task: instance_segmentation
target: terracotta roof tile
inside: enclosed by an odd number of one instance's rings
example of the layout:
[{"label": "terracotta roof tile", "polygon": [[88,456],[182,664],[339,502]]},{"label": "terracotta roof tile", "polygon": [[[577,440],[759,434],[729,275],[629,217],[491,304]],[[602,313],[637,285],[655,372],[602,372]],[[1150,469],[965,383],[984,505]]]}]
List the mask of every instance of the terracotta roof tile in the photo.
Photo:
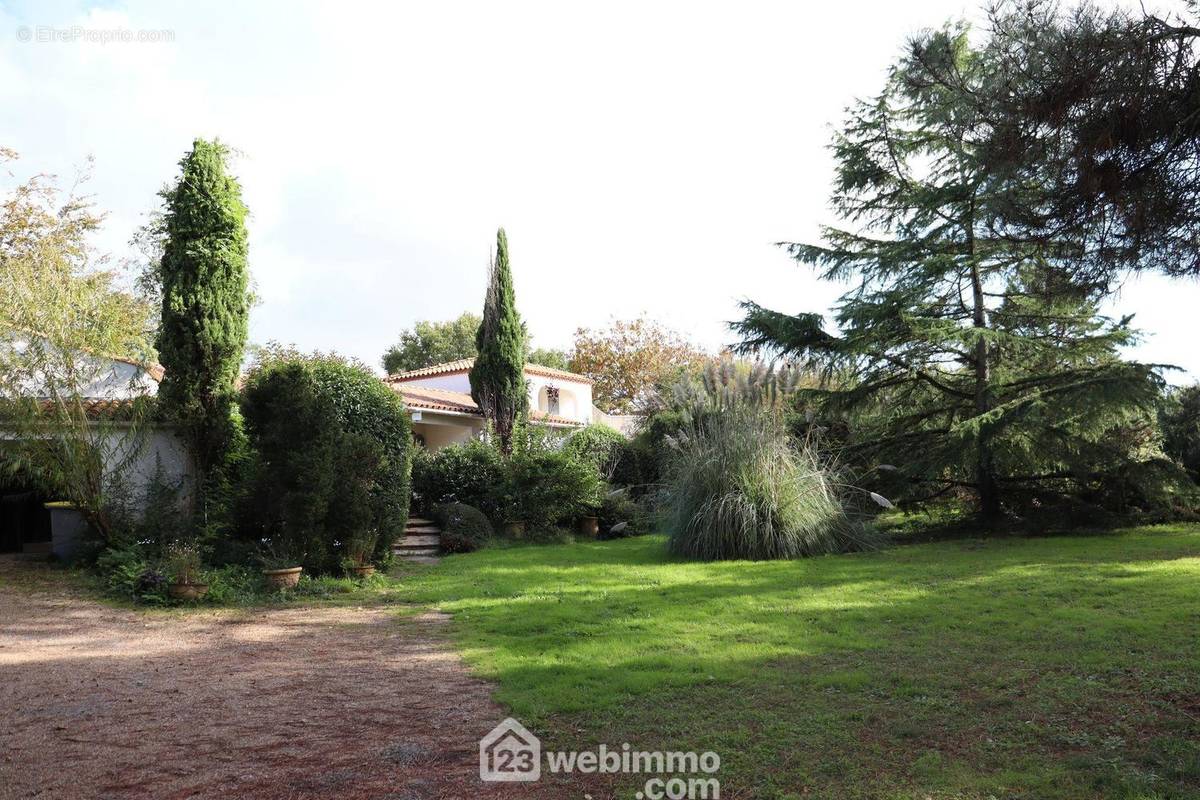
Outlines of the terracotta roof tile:
[{"label": "terracotta roof tile", "polygon": [[[114,399],[94,398],[80,398],[79,405],[88,419],[96,419],[120,420],[133,418],[138,402],[143,398],[118,398]],[[75,416],[76,407],[70,404],[64,407],[51,400],[40,400],[42,414],[57,416],[60,412],[70,416]]]},{"label": "terracotta roof tile", "polygon": [[474,414],[481,414],[480,409],[469,394],[458,392],[421,386],[398,386],[394,389],[400,394],[406,405],[413,407],[455,411]]},{"label": "terracotta roof tile", "polygon": [[574,420],[556,415],[551,415],[547,413],[539,411],[530,411],[530,418],[535,420],[544,422],[555,425],[584,427],[584,423]]}]

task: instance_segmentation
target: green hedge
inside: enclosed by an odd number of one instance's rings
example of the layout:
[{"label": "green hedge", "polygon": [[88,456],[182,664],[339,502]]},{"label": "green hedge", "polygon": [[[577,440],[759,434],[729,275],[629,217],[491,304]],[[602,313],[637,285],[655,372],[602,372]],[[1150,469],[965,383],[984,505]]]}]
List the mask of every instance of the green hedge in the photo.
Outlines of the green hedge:
[{"label": "green hedge", "polygon": [[398,396],[362,366],[325,356],[291,356],[264,363],[252,372],[243,391],[242,412],[255,457],[247,513],[256,536],[269,541],[279,556],[295,559],[314,572],[332,572],[354,544],[369,549],[378,564],[390,562],[392,541],[403,532],[407,518],[410,492],[411,430],[408,414]]},{"label": "green hedge", "polygon": [[497,448],[477,439],[465,443],[452,445],[433,453],[420,451],[413,464],[413,490],[422,512],[429,513],[440,504],[457,502],[475,506],[494,519],[499,511],[497,488],[502,482],[505,470],[504,461]]},{"label": "green hedge", "polygon": [[501,513],[505,520],[521,520],[534,529],[546,529],[585,514],[594,514],[601,501],[603,484],[594,464],[563,446],[543,428],[524,427],[514,433],[513,449],[502,486]]},{"label": "green hedge", "polygon": [[512,454],[505,458],[494,444],[478,440],[452,445],[431,454],[423,453],[414,461],[413,484],[423,510],[430,511],[444,503],[464,503],[480,509],[497,524],[513,521],[525,522],[532,529],[546,529],[561,523],[570,524],[576,516],[595,513],[602,499],[602,483],[595,463],[575,449],[564,446],[561,438],[538,427],[520,425],[514,433]]}]

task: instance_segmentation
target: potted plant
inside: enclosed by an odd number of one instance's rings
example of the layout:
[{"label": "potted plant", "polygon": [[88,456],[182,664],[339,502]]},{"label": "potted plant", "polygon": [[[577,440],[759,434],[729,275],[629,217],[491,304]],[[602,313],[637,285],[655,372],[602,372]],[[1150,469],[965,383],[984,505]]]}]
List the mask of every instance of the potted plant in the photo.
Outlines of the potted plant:
[{"label": "potted plant", "polygon": [[581,516],[578,517],[578,531],[580,535],[594,538],[598,537],[601,510],[607,497],[619,495],[624,489],[619,489],[605,493],[603,483],[592,487],[585,487],[585,497],[580,502],[579,508]]},{"label": "potted plant", "polygon": [[523,519],[522,506],[520,499],[520,493],[514,483],[512,476],[508,476],[497,498],[498,515],[501,522],[501,532],[505,537],[517,539],[523,538],[526,530],[526,523]]},{"label": "potted plant", "polygon": [[168,588],[168,593],[171,598],[179,600],[193,601],[203,598],[209,587],[203,580],[201,570],[201,560],[199,551],[193,544],[177,542],[168,547],[166,553],[166,569],[171,578]]},{"label": "potted plant", "polygon": [[298,584],[303,568],[299,563],[303,558],[292,552],[290,548],[268,540],[263,540],[263,546],[260,558],[262,565],[262,573],[267,583],[271,588],[281,590],[294,587]]},{"label": "potted plant", "polygon": [[354,536],[347,544],[346,551],[346,557],[343,562],[343,567],[349,575],[358,578],[364,578],[374,574],[376,568],[371,562],[375,547],[377,536],[364,533]]},{"label": "potted plant", "polygon": [[[598,536],[599,530],[599,520],[598,516],[590,515],[585,515],[578,518],[578,533],[583,536],[594,538]],[[594,509],[585,509],[585,511],[591,511]]]}]

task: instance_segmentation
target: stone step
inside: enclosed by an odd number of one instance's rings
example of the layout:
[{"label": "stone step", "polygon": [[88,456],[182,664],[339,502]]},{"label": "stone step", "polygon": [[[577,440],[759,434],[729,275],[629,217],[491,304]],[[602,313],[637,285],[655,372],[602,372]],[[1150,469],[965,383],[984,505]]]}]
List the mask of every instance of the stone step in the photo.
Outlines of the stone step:
[{"label": "stone step", "polygon": [[417,550],[434,549],[438,549],[439,543],[435,541],[433,542],[411,543],[399,542],[394,545],[393,550],[397,552],[405,552]]},{"label": "stone step", "polygon": [[397,544],[402,547],[423,546],[438,546],[440,542],[440,536],[436,535],[407,535],[398,541]]},{"label": "stone step", "polygon": [[442,531],[438,528],[433,526],[423,526],[419,527],[410,527],[406,529],[406,534],[412,535],[417,534],[439,535]]},{"label": "stone step", "polygon": [[406,523],[410,526],[417,525],[432,525],[435,523],[433,521],[425,518],[415,517],[409,517]]},{"label": "stone step", "polygon": [[400,558],[409,559],[417,557],[436,556],[440,554],[438,548],[418,548],[417,549],[395,550],[393,554]]},{"label": "stone step", "polygon": [[427,549],[427,551],[414,551],[411,553],[396,553],[396,558],[402,561],[411,561],[415,559],[435,559],[442,555],[433,549]]}]

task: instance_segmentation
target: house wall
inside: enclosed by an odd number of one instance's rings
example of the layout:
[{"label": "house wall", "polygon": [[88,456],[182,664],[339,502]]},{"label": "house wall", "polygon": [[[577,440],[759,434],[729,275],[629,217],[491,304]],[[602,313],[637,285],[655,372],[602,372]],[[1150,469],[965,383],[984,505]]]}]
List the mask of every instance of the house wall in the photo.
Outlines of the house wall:
[{"label": "house wall", "polygon": [[638,427],[642,420],[641,416],[633,415],[618,415],[608,414],[600,409],[593,406],[593,422],[612,428],[623,434],[628,438],[632,438],[637,432]]},{"label": "house wall", "polygon": [[[99,451],[104,467],[104,476],[107,481],[121,480],[134,511],[141,511],[145,508],[147,490],[157,475],[166,485],[177,487],[182,501],[194,491],[195,470],[192,459],[182,439],[174,429],[163,427],[144,428],[136,431],[126,426],[111,425],[95,428],[86,441]],[[0,439],[14,438],[14,434],[0,431]],[[50,500],[65,500],[61,496]]]},{"label": "house wall", "polygon": [[577,381],[546,377],[527,373],[530,408],[549,414],[549,405],[547,390],[551,387],[558,387],[560,396],[557,415],[578,422],[586,424],[592,421],[592,386],[585,381]]},{"label": "house wall", "polygon": [[[117,423],[95,423],[88,437],[88,443],[98,449],[107,479],[121,478],[129,494],[128,498],[137,511],[144,507],[146,489],[158,473],[164,482],[179,487],[182,500],[194,490],[195,469],[184,442],[174,429],[160,426],[144,427],[135,430]],[[74,388],[81,397],[93,400],[128,400],[157,395],[158,384],[149,368],[108,357],[76,353],[72,359],[78,384]],[[19,387],[23,394],[42,397],[49,393],[46,384],[35,382]],[[0,348],[22,349],[31,345],[31,340],[0,337]],[[7,438],[4,431],[0,429],[0,439]]]},{"label": "house wall", "polygon": [[178,487],[181,500],[187,498],[194,489],[195,472],[192,459],[182,438],[173,429],[156,427],[133,434],[126,429],[115,427],[103,435],[98,443],[103,448],[106,476],[113,478],[120,474],[129,492],[129,499],[137,510],[145,507],[147,490],[157,475],[166,485]]},{"label": "house wall", "polygon": [[185,493],[190,492],[195,475],[191,457],[182,438],[172,429],[161,428],[149,431],[144,437],[142,446],[128,466],[126,476],[137,490],[142,491],[152,482],[161,465],[161,477],[168,482],[181,484],[181,490]]},{"label": "house wall", "polygon": [[427,410],[413,409],[420,412],[422,420],[413,423],[413,433],[421,435],[424,439],[426,450],[435,451],[450,445],[465,442],[478,436],[483,431],[483,420],[457,416],[441,415]]}]

